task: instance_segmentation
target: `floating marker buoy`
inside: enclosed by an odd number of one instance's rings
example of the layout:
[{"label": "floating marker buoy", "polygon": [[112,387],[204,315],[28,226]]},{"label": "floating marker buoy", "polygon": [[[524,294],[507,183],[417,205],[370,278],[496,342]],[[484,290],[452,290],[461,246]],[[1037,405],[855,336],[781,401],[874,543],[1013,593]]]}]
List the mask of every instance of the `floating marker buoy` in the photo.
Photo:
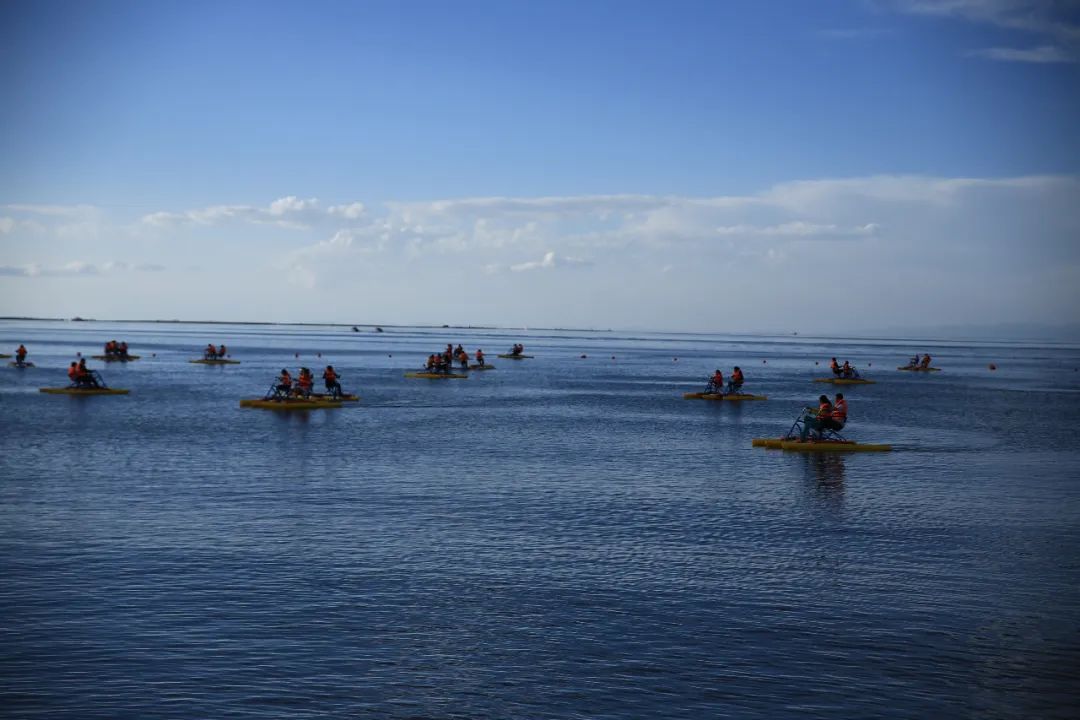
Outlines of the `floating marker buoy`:
[{"label": "floating marker buoy", "polygon": [[674,362],[677,362],[679,358],[675,357],[673,359]]},{"label": "floating marker buoy", "polygon": [[819,364],[819,362],[817,361],[814,362],[815,366],[818,366]]},{"label": "floating marker buoy", "polygon": [[763,362],[762,360],[763,364],[767,364],[767,360],[763,360]]},{"label": "floating marker buoy", "polygon": [[616,356],[612,355],[611,358],[613,360],[617,359],[616,358]]},{"label": "floating marker buoy", "polygon": [[317,352],[317,357],[319,358],[323,357],[321,355],[321,352],[319,352],[318,354]]},{"label": "floating marker buoy", "polygon": [[583,359],[587,358],[587,355],[585,354],[583,354],[579,356],[581,357],[579,358]]},{"label": "floating marker buoy", "polygon": [[988,365],[989,370],[993,371],[997,369],[996,366],[996,364],[992,363]]},{"label": "floating marker buoy", "polygon": [[297,352],[293,354],[295,358],[299,358],[299,353]]},{"label": "floating marker buoy", "polygon": [[872,366],[872,362],[869,362],[867,363],[868,367]]}]

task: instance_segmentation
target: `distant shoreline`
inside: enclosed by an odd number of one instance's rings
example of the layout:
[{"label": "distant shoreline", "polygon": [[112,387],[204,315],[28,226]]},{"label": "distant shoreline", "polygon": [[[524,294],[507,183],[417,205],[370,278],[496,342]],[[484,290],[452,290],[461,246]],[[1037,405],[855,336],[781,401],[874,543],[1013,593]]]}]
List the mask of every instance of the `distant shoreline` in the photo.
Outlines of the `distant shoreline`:
[{"label": "distant shoreline", "polygon": [[[137,319],[60,318],[0,316],[0,321],[19,321],[79,323],[148,324],[184,324],[217,325],[270,326],[368,328],[398,328],[492,330],[528,330],[528,328],[505,327],[482,325],[411,325],[331,322],[288,322],[217,320]],[[535,327],[531,330],[606,333],[615,332],[611,329],[544,327]]]},{"label": "distant shoreline", "polygon": [[260,327],[355,328],[363,329],[365,333],[375,334],[380,329],[460,330],[593,333],[600,334],[618,333],[623,334],[645,333],[662,335],[721,336],[784,339],[800,341],[880,341],[929,345],[937,343],[981,343],[1028,344],[1059,346],[1075,346],[1080,344],[1080,332],[1074,332],[1071,326],[1063,327],[1061,334],[1033,334],[1029,336],[991,335],[988,330],[971,329],[966,333],[957,333],[946,328],[930,329],[921,332],[910,328],[897,330],[894,334],[873,333],[857,334],[823,334],[811,333],[684,330],[610,329],[551,327],[519,327],[484,325],[383,324],[327,322],[287,322],[219,320],[139,319],[56,318],[16,316],[0,316],[0,321],[16,321],[87,324],[227,325]]}]

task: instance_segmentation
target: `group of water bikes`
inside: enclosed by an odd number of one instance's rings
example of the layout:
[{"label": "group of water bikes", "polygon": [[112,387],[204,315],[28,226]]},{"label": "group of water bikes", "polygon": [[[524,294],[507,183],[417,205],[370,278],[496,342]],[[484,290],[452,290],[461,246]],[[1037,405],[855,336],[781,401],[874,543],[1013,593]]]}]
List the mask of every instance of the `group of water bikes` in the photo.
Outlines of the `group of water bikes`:
[{"label": "group of water bikes", "polygon": [[[820,395],[817,408],[804,407],[786,434],[779,438],[757,438],[752,441],[752,446],[797,451],[890,451],[891,445],[861,443],[845,438],[840,432],[847,424],[848,406],[842,393],[836,393],[834,402],[826,395]],[[767,400],[766,396],[749,394],[742,391],[745,380],[742,370],[736,365],[726,385],[722,371],[718,368],[709,379],[705,391],[685,393],[683,398],[721,401],[738,401]],[[847,359],[841,365],[834,356],[830,362],[833,377],[817,378],[813,382],[840,384],[872,384],[876,381],[865,379]],[[931,366],[930,354],[916,355],[904,366],[899,366],[898,370],[927,372],[940,370]]]},{"label": "group of water bikes", "polygon": [[[751,443],[757,447],[803,451],[889,451],[890,445],[858,443],[840,435],[847,422],[848,406],[842,393],[837,393],[834,401],[821,394],[817,408],[804,408],[787,433],[779,438],[757,438]],[[341,407],[343,402],[360,400],[358,396],[344,391],[340,383],[341,375],[328,364],[322,374],[325,392],[314,392],[315,378],[310,368],[301,367],[295,380],[286,368],[282,370],[262,398],[240,400],[241,407],[276,409],[316,409]],[[485,359],[482,349],[477,349],[471,358],[461,345],[448,344],[445,350],[429,355],[422,371],[405,374],[412,378],[464,378],[468,375],[454,372],[456,364],[461,371],[495,369]],[[745,377],[740,367],[735,366],[727,382],[719,368],[710,376],[705,391],[684,393],[684,399],[735,401],[767,400],[767,397],[743,392]],[[86,358],[71,362],[67,372],[71,384],[65,388],[40,388],[41,392],[76,394],[127,394],[129,390],[109,388],[97,371],[86,368]],[[846,360],[841,364],[833,357],[830,362],[833,378],[816,378],[814,382],[855,383],[870,383]],[[215,347],[211,342],[204,351],[202,359],[189,361],[206,363],[237,362],[228,358],[226,345]],[[928,354],[914,356],[906,366],[898,366],[899,371],[936,371]],[[127,355],[127,344],[110,341],[106,346],[106,356],[93,356],[98,359],[112,357],[135,359],[139,356]],[[33,367],[33,363],[26,363],[27,349],[21,344],[15,353],[16,361],[8,364],[19,367]],[[520,359],[532,357],[524,354],[524,345],[514,344],[509,352],[497,357]]]}]

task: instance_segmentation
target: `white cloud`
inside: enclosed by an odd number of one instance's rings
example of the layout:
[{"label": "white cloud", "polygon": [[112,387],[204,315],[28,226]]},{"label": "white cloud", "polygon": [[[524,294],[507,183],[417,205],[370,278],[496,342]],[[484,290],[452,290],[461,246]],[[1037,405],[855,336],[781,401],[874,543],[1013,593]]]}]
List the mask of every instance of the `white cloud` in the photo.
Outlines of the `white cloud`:
[{"label": "white cloud", "polygon": [[319,201],[315,198],[311,198],[304,200],[300,199],[295,196],[288,196],[276,200],[270,203],[268,210],[269,214],[273,216],[282,216],[289,213],[295,213],[317,208]]},{"label": "white cloud", "polygon": [[121,273],[144,272],[160,272],[166,270],[164,266],[156,264],[132,264],[120,261],[106,261],[100,264],[92,263],[80,260],[74,260],[57,266],[44,266],[38,263],[30,263],[23,265],[11,266],[0,266],[0,276],[19,277],[48,277],[109,275]]},{"label": "white cloud", "polygon": [[1031,36],[1052,40],[1053,44],[1046,43],[1034,49],[992,48],[970,51],[965,54],[995,60],[1033,63],[1076,62],[1080,54],[1080,26],[1077,22],[1078,14],[1075,0],[1054,1],[1048,0],[893,0],[892,5],[901,12],[919,15],[956,18],[974,23],[985,24]]},{"label": "white cloud", "polygon": [[590,265],[591,263],[583,259],[569,256],[557,256],[554,251],[549,251],[538,261],[532,261],[511,265],[508,269],[513,272],[522,272],[536,270],[546,270],[558,267]]},{"label": "white cloud", "polygon": [[365,208],[363,203],[357,202],[321,208],[319,199],[313,197],[305,199],[290,195],[273,200],[266,207],[238,204],[223,204],[191,209],[181,212],[159,211],[146,214],[141,219],[142,225],[155,228],[165,228],[189,225],[212,227],[233,223],[243,223],[257,225],[271,225],[293,229],[306,229],[324,227],[329,223],[356,222],[365,219]]},{"label": "white cloud", "polygon": [[59,217],[69,217],[96,214],[99,210],[91,205],[82,204],[78,205],[38,204],[6,204],[4,208],[11,211],[37,215]]},{"label": "white cloud", "polygon": [[6,217],[0,217],[0,234],[6,234],[12,232],[17,224],[14,218]]},{"label": "white cloud", "polygon": [[880,227],[874,223],[868,223],[860,226],[844,227],[833,224],[819,224],[800,221],[794,221],[777,225],[765,226],[741,225],[724,226],[716,228],[716,233],[720,235],[749,236],[778,236],[805,237],[824,236],[831,237],[854,236],[871,236]]},{"label": "white cloud", "polygon": [[348,204],[335,206],[331,206],[328,210],[328,214],[351,220],[355,220],[363,217],[365,210],[364,204],[360,202],[355,202]]},{"label": "white cloud", "polygon": [[1077,63],[1077,58],[1068,54],[1059,47],[1047,45],[1028,49],[997,47],[980,49],[969,51],[966,55],[1000,61],[1034,63]]}]

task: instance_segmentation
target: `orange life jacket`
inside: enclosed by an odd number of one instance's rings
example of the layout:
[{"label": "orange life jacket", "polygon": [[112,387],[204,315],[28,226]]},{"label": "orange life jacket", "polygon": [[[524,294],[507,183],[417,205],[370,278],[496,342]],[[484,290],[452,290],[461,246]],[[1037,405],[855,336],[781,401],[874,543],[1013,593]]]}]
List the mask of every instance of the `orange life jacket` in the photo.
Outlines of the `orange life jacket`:
[{"label": "orange life jacket", "polygon": [[743,384],[744,380],[741,370],[733,371],[732,379],[733,384]]},{"label": "orange life jacket", "polygon": [[842,399],[838,400],[832,411],[831,415],[832,419],[842,424],[846,423],[847,415],[847,405],[846,400]]},{"label": "orange life jacket", "polygon": [[331,369],[327,369],[323,374],[323,378],[328,382],[332,382],[336,381],[336,373]]},{"label": "orange life jacket", "polygon": [[830,402],[824,402],[819,405],[818,413],[817,414],[819,418],[823,418],[830,417],[832,413],[833,407]]},{"label": "orange life jacket", "polygon": [[289,387],[292,385],[292,380],[291,375],[287,372],[283,372],[281,375],[279,380],[282,385]]},{"label": "orange life jacket", "polygon": [[835,359],[830,361],[830,368],[835,371],[839,368],[839,366]]},{"label": "orange life jacket", "polygon": [[723,377],[721,372],[716,372],[712,377],[712,382],[715,386],[719,386],[723,385]]},{"label": "orange life jacket", "polygon": [[303,389],[311,389],[313,382],[312,376],[306,374],[302,374],[299,378],[297,384]]},{"label": "orange life jacket", "polygon": [[79,365],[76,370],[76,376],[79,378],[83,378],[89,376],[89,371],[85,365]]},{"label": "orange life jacket", "polygon": [[78,374],[78,367],[73,365],[68,367],[67,374],[70,380],[74,380]]}]

